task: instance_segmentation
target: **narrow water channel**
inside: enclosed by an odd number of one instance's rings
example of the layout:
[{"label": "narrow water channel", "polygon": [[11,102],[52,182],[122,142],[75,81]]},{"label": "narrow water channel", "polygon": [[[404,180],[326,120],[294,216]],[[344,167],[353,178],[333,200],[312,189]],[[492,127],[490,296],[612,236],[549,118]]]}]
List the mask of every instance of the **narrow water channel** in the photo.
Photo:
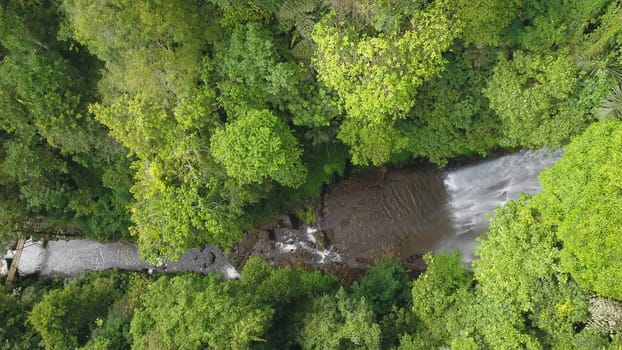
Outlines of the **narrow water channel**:
[{"label": "narrow water channel", "polygon": [[[477,244],[476,237],[484,232],[488,225],[487,216],[492,214],[495,207],[516,198],[522,193],[534,194],[541,189],[537,177],[540,172],[561,157],[561,153],[521,151],[513,154],[498,157],[455,169],[443,171],[433,166],[414,169],[393,169],[381,174],[377,169],[358,169],[349,177],[336,183],[324,197],[324,209],[319,227],[279,228],[273,240],[260,240],[251,249],[253,254],[267,258],[275,264],[300,263],[300,259],[308,259],[307,266],[320,267],[324,264],[344,264],[352,268],[364,268],[381,256],[390,255],[405,259],[431,251],[438,252],[462,250],[467,264],[472,261]],[[19,273],[30,274],[73,276],[85,270],[121,269],[166,272],[191,271],[201,273],[220,272],[227,278],[237,278],[239,274],[226,255],[213,246],[207,245],[203,250],[191,249],[177,262],[166,261],[158,266],[150,266],[140,259],[136,245],[128,243],[104,243],[82,240],[67,241],[52,241],[44,248],[40,242],[27,242],[18,266]]]}]

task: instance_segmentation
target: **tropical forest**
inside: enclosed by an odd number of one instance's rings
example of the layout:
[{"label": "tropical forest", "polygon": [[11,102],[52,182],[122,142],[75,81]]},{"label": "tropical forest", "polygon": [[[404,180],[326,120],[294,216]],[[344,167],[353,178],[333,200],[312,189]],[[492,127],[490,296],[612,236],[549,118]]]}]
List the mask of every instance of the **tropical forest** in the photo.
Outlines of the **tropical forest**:
[{"label": "tropical forest", "polygon": [[[0,0],[0,241],[3,251],[18,251],[4,260],[10,276],[0,278],[0,349],[389,349],[404,350],[427,349],[622,349],[622,2],[615,0]],[[406,172],[428,171],[432,180],[441,182],[458,169],[509,154],[558,156],[536,173],[539,189],[497,202],[493,213],[465,215],[465,220],[485,220],[483,232],[468,231],[471,250],[429,248],[428,238],[415,238],[388,228],[409,218],[409,226],[431,221],[437,210],[422,210],[415,220],[409,214],[422,198],[406,193],[435,189],[427,182],[402,187],[391,182]],[[11,275],[25,240],[50,246],[64,240],[133,248],[149,269],[110,268],[70,275],[40,273]],[[333,267],[324,264],[328,253],[307,264],[300,248],[296,259],[274,261],[256,248],[241,254],[246,242],[269,242],[298,227],[317,249],[335,255]],[[186,251],[214,249],[207,260],[230,259],[232,275],[210,270],[202,273],[161,268],[163,261],[182,261]],[[407,237],[415,243],[400,243],[414,258],[385,247],[385,240]],[[485,183],[505,169],[512,175],[527,166],[483,171],[474,176]],[[381,238],[325,229],[332,221],[359,233],[367,227]],[[396,202],[378,212],[361,208],[385,200],[391,191]],[[434,219],[429,236],[434,236],[450,219]],[[287,252],[297,250],[291,240],[271,244]],[[505,196],[507,191],[491,185],[485,188]],[[379,185],[357,183],[365,175]],[[364,257],[353,258],[357,246]],[[477,205],[480,197],[466,195]]]}]

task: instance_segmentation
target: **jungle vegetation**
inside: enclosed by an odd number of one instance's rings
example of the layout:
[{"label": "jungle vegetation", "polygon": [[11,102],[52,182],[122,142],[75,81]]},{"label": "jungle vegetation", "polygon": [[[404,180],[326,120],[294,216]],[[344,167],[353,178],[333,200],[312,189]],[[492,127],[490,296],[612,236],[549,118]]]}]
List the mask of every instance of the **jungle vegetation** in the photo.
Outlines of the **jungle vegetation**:
[{"label": "jungle vegetation", "polygon": [[113,270],[66,280],[26,280],[0,294],[0,347],[8,349],[207,349],[352,349],[621,349],[622,345],[622,8],[616,0],[595,0],[1,0],[0,13],[0,241],[74,228],[90,239],[136,241],[145,259],[175,258],[189,248],[208,243],[228,247],[248,229],[286,205],[317,196],[347,166],[402,165],[421,158],[442,166],[457,156],[485,156],[495,150],[565,146],[563,159],[541,174],[542,192],[513,201],[498,209],[480,246],[471,272],[462,265],[460,254],[426,255],[427,271],[413,279],[393,260],[381,260],[352,286],[341,286],[334,276],[285,267],[274,268],[254,257],[247,262],[238,281],[188,274],[152,277]]}]

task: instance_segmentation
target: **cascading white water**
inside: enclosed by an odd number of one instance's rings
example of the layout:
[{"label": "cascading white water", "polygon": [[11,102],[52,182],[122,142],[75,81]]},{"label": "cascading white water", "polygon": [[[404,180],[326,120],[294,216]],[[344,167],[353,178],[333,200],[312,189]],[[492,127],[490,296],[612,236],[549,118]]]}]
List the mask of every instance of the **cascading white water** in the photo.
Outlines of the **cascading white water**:
[{"label": "cascading white water", "polygon": [[392,255],[411,261],[417,261],[417,256],[430,251],[443,252],[459,249],[464,253],[465,263],[471,263],[477,243],[475,238],[486,230],[488,225],[487,215],[493,214],[495,207],[519,197],[520,193],[534,194],[539,190],[538,174],[544,169],[552,165],[561,156],[562,151],[551,152],[543,150],[537,152],[523,151],[482,161],[453,170],[442,171],[432,167],[422,167],[415,169],[393,169],[380,178],[377,171],[357,172],[350,178],[336,185],[325,198],[324,230],[333,233],[334,241],[348,266],[365,267],[383,255]]},{"label": "cascading white water", "polygon": [[450,251],[457,249],[463,251],[466,262],[471,263],[477,243],[474,239],[488,228],[487,216],[493,214],[495,208],[510,200],[517,199],[521,193],[534,194],[540,190],[540,184],[538,180],[538,174],[546,168],[553,165],[562,155],[562,150],[551,152],[547,150],[534,151],[522,151],[443,173],[443,180],[447,193],[448,200],[447,209],[452,222],[453,234],[445,236],[439,242],[435,251],[439,252]]}]

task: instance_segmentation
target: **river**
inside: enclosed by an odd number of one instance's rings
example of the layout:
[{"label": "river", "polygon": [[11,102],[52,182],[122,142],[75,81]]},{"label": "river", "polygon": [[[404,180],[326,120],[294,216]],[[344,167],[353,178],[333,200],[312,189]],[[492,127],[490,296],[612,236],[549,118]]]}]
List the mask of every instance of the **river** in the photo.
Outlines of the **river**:
[{"label": "river", "polygon": [[[458,249],[463,252],[465,263],[469,264],[473,259],[477,244],[476,237],[484,232],[488,225],[487,216],[493,213],[495,207],[516,198],[522,193],[534,194],[541,188],[537,178],[540,171],[552,165],[561,155],[562,151],[546,152],[521,151],[516,153],[492,158],[455,169],[443,170],[433,166],[403,169],[391,169],[385,173],[379,173],[377,169],[355,169],[351,175],[331,186],[324,196],[324,205],[319,227],[292,227],[288,225],[275,229],[269,237],[252,240],[248,248],[249,255],[260,255],[275,265],[305,265],[315,268],[338,263],[351,268],[365,268],[379,257],[389,255],[405,260],[430,251],[443,252]],[[237,278],[239,274],[226,255],[211,245],[189,251],[177,262],[165,261],[157,266],[151,266],[140,260],[136,245],[129,243],[102,243],[84,240],[50,241],[45,249],[40,242],[28,241],[17,269],[23,274],[33,274],[71,276],[85,270],[101,270],[109,268],[164,272],[192,271],[201,273],[220,272],[227,278]]]}]

